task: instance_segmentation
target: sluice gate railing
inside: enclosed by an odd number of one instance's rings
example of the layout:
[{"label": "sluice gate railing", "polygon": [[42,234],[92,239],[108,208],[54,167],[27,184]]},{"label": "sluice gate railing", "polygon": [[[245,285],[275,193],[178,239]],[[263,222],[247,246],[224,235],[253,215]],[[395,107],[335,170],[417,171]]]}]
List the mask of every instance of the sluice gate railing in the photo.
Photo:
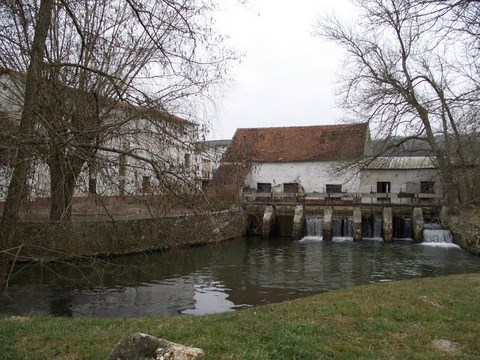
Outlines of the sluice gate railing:
[{"label": "sluice gate railing", "polygon": [[268,204],[282,204],[280,203],[293,204],[332,205],[370,205],[408,205],[437,206],[441,205],[443,199],[443,195],[422,193],[333,193],[296,193],[274,192],[243,191],[241,200],[245,203]]}]

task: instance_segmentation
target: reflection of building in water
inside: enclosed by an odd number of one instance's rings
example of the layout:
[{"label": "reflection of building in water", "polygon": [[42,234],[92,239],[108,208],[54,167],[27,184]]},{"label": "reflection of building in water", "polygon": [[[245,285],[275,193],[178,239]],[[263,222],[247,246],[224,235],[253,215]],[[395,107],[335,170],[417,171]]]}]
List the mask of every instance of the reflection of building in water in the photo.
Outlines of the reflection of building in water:
[{"label": "reflection of building in water", "polygon": [[156,316],[177,315],[186,310],[195,308],[195,303],[194,299],[195,291],[195,280],[193,276],[183,276],[185,277],[164,280],[157,283],[112,289],[105,292],[81,291],[73,296],[72,312],[74,316],[108,317],[113,316],[117,317]]},{"label": "reflection of building in water", "polygon": [[[163,316],[183,314],[201,315],[228,311],[235,308],[235,304],[228,300],[227,290],[223,283],[214,279],[214,273],[197,272],[182,277],[163,280],[157,283],[153,282],[126,287],[93,290],[63,289],[55,286],[43,285],[10,287],[9,298],[3,295],[0,299],[0,308],[2,312],[13,314],[23,314],[34,313],[40,315],[55,315],[71,317],[87,316],[92,317],[126,317],[149,316]],[[31,302],[32,297],[36,299],[35,303]]]},{"label": "reflection of building in water", "polygon": [[182,312],[184,314],[197,315],[201,315],[226,312],[233,310],[236,306],[234,303],[228,300],[229,295],[225,292],[231,290],[224,287],[222,282],[214,280],[215,276],[210,272],[196,275],[195,293],[194,297],[195,303],[195,307]]}]

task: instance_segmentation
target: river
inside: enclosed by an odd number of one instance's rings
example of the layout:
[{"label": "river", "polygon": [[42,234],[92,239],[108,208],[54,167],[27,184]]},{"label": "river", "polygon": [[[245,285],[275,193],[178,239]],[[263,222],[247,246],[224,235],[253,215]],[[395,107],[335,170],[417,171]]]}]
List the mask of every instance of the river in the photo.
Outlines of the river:
[{"label": "river", "polygon": [[198,315],[230,311],[241,308],[284,301],[336,289],[371,283],[382,283],[403,279],[475,272],[480,272],[480,258],[469,254],[452,244],[415,244],[410,241],[396,241],[388,244],[378,240],[363,240],[359,242],[338,238],[332,242],[325,242],[315,238],[307,238],[302,241],[293,241],[287,237],[264,240],[257,238],[241,238],[225,243],[103,260],[62,264],[25,265],[16,267],[7,290],[0,293],[0,312],[18,315],[41,314],[74,317],[120,317],[186,315]]}]

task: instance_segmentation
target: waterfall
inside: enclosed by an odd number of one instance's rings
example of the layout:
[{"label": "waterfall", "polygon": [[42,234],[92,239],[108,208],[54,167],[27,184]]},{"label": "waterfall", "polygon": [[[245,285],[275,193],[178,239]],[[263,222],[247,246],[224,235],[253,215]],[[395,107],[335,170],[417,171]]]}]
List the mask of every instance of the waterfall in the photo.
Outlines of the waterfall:
[{"label": "waterfall", "polygon": [[306,218],[305,221],[305,236],[308,237],[322,238],[323,234],[323,218],[319,217],[317,218]]},{"label": "waterfall", "polygon": [[412,222],[411,218],[399,217],[394,217],[393,222],[393,238],[396,239],[412,239],[413,237],[413,233]]},{"label": "waterfall", "polygon": [[366,217],[362,219],[362,236],[363,238],[374,239],[382,239],[382,227],[383,223],[381,217],[377,217],[369,216],[371,217]]},{"label": "waterfall", "polygon": [[443,229],[441,225],[437,223],[424,223],[423,239],[424,238],[423,242],[430,244],[453,244],[453,239],[450,230]]},{"label": "waterfall", "polygon": [[353,236],[353,219],[351,218],[334,218],[333,221],[333,237],[348,238],[352,238]]}]

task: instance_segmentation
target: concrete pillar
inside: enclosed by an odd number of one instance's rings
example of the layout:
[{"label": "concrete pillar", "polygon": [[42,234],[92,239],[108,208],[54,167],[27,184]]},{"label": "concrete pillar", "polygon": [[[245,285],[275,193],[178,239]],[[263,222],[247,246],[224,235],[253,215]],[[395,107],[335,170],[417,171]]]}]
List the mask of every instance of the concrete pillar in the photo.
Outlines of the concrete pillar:
[{"label": "concrete pillar", "polygon": [[423,239],[424,221],[422,208],[415,208],[413,209],[412,220],[412,226],[413,238],[414,242],[418,243],[422,243]]},{"label": "concrete pillar", "polygon": [[305,217],[304,206],[302,205],[298,205],[295,207],[295,211],[293,221],[293,228],[292,235],[293,239],[297,240],[302,238],[304,234]]},{"label": "concrete pillar", "polygon": [[392,208],[386,207],[383,210],[383,234],[384,240],[385,242],[389,242],[393,241],[393,225]]},{"label": "concrete pillar", "polygon": [[272,206],[266,206],[265,211],[263,216],[262,227],[262,237],[267,238],[271,236],[275,222],[275,208]]},{"label": "concrete pillar", "polygon": [[357,206],[353,208],[353,239],[354,241],[358,241],[362,240],[362,214],[361,207]]},{"label": "concrete pillar", "polygon": [[333,237],[333,207],[329,206],[324,207],[323,228],[323,240],[326,241],[331,241]]}]

